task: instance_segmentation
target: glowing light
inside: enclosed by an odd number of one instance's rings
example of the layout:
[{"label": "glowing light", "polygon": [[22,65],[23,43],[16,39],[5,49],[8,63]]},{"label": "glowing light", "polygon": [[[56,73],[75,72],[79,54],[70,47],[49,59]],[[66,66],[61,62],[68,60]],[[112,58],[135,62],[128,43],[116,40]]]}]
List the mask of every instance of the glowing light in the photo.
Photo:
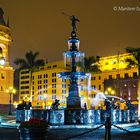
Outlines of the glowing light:
[{"label": "glowing light", "polygon": [[112,89],[111,94],[114,95],[115,93],[114,89],[113,91]]},{"label": "glowing light", "polygon": [[106,96],[108,93],[106,90],[105,92]]},{"label": "glowing light", "polygon": [[111,88],[106,89],[110,92],[111,90]]},{"label": "glowing light", "polygon": [[6,63],[5,59],[3,58],[1,58],[0,61],[0,65],[5,65]]}]

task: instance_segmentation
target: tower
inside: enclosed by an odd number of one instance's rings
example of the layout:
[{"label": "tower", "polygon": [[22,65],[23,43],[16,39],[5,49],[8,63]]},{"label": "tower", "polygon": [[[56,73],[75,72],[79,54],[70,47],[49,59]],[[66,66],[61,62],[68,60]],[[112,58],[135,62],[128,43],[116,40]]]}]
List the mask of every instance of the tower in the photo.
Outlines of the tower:
[{"label": "tower", "polygon": [[7,25],[4,19],[4,13],[1,7],[0,9],[0,98],[1,96],[0,101],[0,105],[8,105],[9,103],[9,96],[7,92],[6,94],[6,89],[10,88],[8,87],[13,87],[13,74],[14,70],[13,69],[10,65],[9,60],[9,48],[11,44],[12,41],[10,32],[9,23]]}]

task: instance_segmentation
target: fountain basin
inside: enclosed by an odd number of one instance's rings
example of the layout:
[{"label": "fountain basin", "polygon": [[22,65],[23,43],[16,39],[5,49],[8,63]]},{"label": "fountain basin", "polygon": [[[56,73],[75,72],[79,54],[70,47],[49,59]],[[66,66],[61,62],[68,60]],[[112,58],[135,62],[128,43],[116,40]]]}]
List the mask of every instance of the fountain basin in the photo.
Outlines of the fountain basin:
[{"label": "fountain basin", "polygon": [[[71,110],[17,110],[16,113],[16,122],[27,121],[31,118],[36,118],[45,120],[51,125],[68,125],[77,124],[82,125],[95,124],[103,124],[107,115],[107,114],[106,110],[82,110],[75,109]],[[111,110],[111,122],[114,124],[128,123],[132,123],[135,122],[135,111],[133,110],[121,110],[115,109],[117,110]]]}]

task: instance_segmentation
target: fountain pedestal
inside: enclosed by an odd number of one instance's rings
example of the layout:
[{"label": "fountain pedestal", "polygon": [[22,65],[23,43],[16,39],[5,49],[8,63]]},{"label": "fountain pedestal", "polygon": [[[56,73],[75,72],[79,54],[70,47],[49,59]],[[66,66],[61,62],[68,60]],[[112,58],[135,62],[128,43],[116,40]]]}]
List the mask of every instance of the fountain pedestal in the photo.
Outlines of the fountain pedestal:
[{"label": "fountain pedestal", "polygon": [[80,97],[68,97],[67,100],[67,109],[81,109],[81,101]]},{"label": "fountain pedestal", "polygon": [[72,76],[71,75],[70,84],[69,91],[69,95],[67,99],[67,109],[81,109],[81,99],[80,99],[78,90],[77,77],[76,79],[74,75],[74,77]]}]

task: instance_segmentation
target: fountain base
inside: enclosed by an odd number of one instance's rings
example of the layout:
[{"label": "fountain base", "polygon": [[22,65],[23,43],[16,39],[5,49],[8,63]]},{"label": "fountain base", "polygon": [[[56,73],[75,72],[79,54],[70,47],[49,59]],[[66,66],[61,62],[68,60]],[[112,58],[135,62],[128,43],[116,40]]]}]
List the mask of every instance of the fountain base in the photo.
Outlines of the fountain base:
[{"label": "fountain base", "polygon": [[[27,121],[31,118],[37,118],[45,120],[50,124],[53,125],[63,125],[67,124],[72,125],[78,124],[85,125],[100,124],[104,124],[107,116],[106,115],[106,111],[104,110],[92,110],[74,109],[70,110],[69,109],[65,110],[17,110],[16,113],[16,122]],[[119,110],[115,109],[117,110],[111,110],[111,120],[112,124],[133,123],[135,122],[135,111],[133,110]]]}]

